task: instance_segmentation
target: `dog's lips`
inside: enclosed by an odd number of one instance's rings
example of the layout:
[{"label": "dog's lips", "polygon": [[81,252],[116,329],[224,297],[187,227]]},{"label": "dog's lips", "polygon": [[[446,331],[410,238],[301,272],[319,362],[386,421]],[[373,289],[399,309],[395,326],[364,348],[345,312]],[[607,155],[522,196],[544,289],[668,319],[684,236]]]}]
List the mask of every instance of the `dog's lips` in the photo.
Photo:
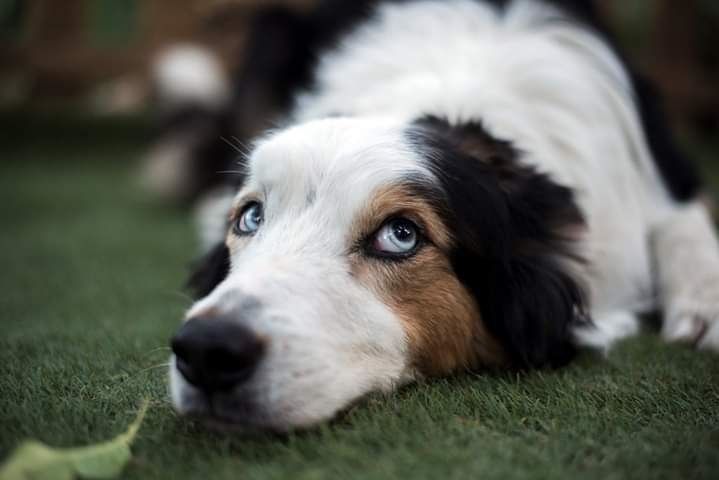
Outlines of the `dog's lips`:
[{"label": "dog's lips", "polygon": [[223,393],[206,394],[197,392],[190,405],[186,405],[182,412],[183,416],[193,419],[214,430],[236,432],[247,432],[266,428],[261,421],[256,407],[250,401],[242,399],[235,394]]},{"label": "dog's lips", "polygon": [[196,413],[190,414],[189,416],[208,428],[219,432],[240,433],[245,433],[254,429],[252,426],[233,418],[219,416],[210,412],[207,412],[202,414]]}]

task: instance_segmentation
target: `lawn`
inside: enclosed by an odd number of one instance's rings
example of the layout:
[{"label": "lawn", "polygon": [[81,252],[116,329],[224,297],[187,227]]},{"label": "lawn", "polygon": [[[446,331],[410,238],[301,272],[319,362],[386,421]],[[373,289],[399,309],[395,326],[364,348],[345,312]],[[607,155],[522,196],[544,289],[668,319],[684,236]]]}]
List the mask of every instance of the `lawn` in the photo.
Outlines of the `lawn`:
[{"label": "lawn", "polygon": [[237,437],[216,434],[174,415],[166,394],[167,342],[189,300],[181,289],[187,265],[196,248],[187,212],[161,206],[145,198],[134,184],[135,163],[142,148],[141,123],[68,121],[22,126],[4,119],[0,172],[0,319],[0,460],[23,438],[35,438],[55,446],[74,446],[105,440],[125,430],[143,397],[151,398],[151,408],[133,447],[134,457],[123,478],[295,479],[380,478],[417,479],[606,478],[659,479],[719,478],[719,356],[663,344],[649,333],[618,346],[605,361],[587,354],[563,370],[517,374],[467,375],[410,387],[390,396],[372,396],[336,421],[312,431],[285,436],[261,435]]}]

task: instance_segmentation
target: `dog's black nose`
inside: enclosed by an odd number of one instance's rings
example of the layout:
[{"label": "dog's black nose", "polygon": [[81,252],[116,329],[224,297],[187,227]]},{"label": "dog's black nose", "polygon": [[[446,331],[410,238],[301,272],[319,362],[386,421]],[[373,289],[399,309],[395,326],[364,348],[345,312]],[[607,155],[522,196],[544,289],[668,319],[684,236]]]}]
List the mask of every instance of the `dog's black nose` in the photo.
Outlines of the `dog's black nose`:
[{"label": "dog's black nose", "polygon": [[172,350],[176,356],[176,364],[178,369],[188,382],[207,392],[228,390],[246,381],[253,373],[263,354],[265,344],[256,335],[246,328],[228,319],[203,317],[189,320],[183,325],[171,340]]}]

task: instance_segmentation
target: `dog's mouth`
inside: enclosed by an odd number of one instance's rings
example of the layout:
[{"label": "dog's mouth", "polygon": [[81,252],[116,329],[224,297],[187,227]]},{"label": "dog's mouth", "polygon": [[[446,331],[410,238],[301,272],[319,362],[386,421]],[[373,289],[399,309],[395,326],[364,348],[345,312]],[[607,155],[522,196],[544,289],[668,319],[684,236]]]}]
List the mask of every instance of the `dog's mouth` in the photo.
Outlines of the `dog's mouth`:
[{"label": "dog's mouth", "polygon": [[188,414],[188,418],[197,422],[207,429],[222,433],[238,433],[245,434],[263,430],[259,426],[239,420],[235,418],[219,415],[213,412],[206,412],[204,413],[194,413]]},{"label": "dog's mouth", "polygon": [[195,392],[190,401],[186,401],[182,414],[186,418],[194,420],[210,429],[225,432],[243,433],[255,431],[265,431],[269,428],[266,416],[256,404],[248,400],[233,394],[220,392],[209,393]]}]

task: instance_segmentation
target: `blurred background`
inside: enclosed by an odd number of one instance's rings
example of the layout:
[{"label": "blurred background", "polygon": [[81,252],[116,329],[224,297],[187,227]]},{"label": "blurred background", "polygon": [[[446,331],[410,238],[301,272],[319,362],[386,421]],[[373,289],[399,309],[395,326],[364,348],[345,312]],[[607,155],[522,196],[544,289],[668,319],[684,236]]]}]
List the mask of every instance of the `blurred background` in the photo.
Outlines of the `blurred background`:
[{"label": "blurred background", "polygon": [[[322,38],[313,38],[316,24],[306,21],[316,0],[0,0],[0,158],[15,168],[52,162],[87,172],[89,159],[93,166],[118,160],[123,167],[123,184],[156,205],[192,206],[233,179],[216,175],[234,167],[240,149],[288,107],[293,86],[306,85],[308,73],[302,66],[310,41],[323,42]],[[713,191],[719,191],[719,168],[712,168],[719,148],[719,0],[599,0],[594,2],[628,60],[655,83],[663,95],[671,127],[686,150],[699,161]],[[190,96],[180,91],[174,100],[169,94],[189,70]],[[313,17],[334,25],[334,4]],[[178,50],[185,52],[171,61],[157,63]]]},{"label": "blurred background", "polygon": [[[146,112],[151,98],[149,75],[151,62],[160,51],[175,43],[192,41],[208,46],[219,55],[227,71],[234,72],[240,65],[248,27],[254,13],[273,4],[283,4],[299,10],[311,8],[312,0],[0,0],[0,107],[6,120],[13,113],[44,112],[70,109],[96,115],[126,115]],[[716,136],[719,123],[719,2],[714,0],[602,0],[597,2],[628,56],[655,81],[664,93],[672,121],[683,134],[704,138]]]}]

